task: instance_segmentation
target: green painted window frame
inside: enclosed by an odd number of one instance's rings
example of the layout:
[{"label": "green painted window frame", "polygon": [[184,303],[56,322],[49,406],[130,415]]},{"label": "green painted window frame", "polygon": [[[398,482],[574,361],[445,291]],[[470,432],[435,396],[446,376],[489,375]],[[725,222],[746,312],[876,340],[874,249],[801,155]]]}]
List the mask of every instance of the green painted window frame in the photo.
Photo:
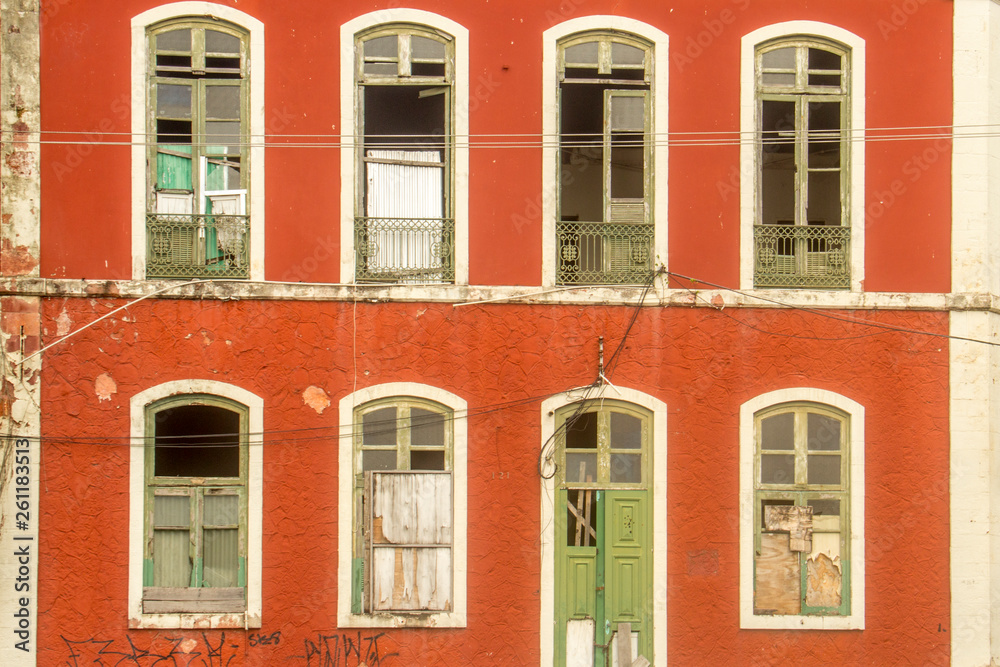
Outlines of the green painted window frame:
[{"label": "green painted window frame", "polygon": [[[354,64],[355,92],[355,159],[356,163],[355,202],[355,280],[367,282],[454,282],[456,269],[455,226],[455,73],[455,40],[453,36],[428,26],[408,23],[389,23],[360,32],[355,37]],[[366,92],[367,87],[422,87],[420,97],[444,96],[440,144],[412,142],[404,141],[398,144],[369,142],[365,124],[366,110]],[[432,218],[369,218],[366,208],[369,181],[366,167],[370,163],[415,167],[441,168],[442,216],[440,220]],[[377,255],[380,242],[393,235],[426,238],[440,264],[432,269],[423,267],[369,265]],[[367,150],[391,147],[400,150],[417,150],[428,145],[441,148],[441,162],[411,162],[404,160],[365,157]],[[443,47],[443,58],[418,58],[412,46],[415,38],[435,42]],[[395,55],[366,55],[366,44],[390,37],[397,39]],[[418,67],[442,66],[442,73],[414,72],[414,64]],[[393,67],[395,73],[366,71],[368,67]]]},{"label": "green painted window frame", "polygon": [[[650,277],[654,245],[653,127],[653,46],[643,39],[620,32],[599,31],[576,34],[559,41],[557,45],[557,125],[560,129],[557,159],[556,236],[556,282],[560,284],[642,284]],[[564,213],[564,192],[578,176],[566,164],[581,170],[589,168],[589,159],[583,151],[598,144],[581,145],[582,139],[563,134],[565,90],[569,87],[601,87],[603,95],[600,168],[602,207],[601,220],[581,220],[578,214]],[[614,146],[634,148],[634,140],[630,139],[623,144],[616,143],[615,136],[639,134],[634,129],[627,132],[613,126],[613,100],[631,97],[642,98],[643,120],[641,149],[643,163],[642,198],[613,197],[613,150]],[[614,62],[616,46],[642,51],[642,63]],[[575,62],[569,54],[574,48],[592,52],[593,60]],[[596,63],[596,68],[582,66]]]},{"label": "green painted window frame", "polygon": [[[148,245],[147,250],[147,277],[183,278],[196,277],[249,278],[250,126],[249,114],[250,78],[249,32],[244,29],[223,21],[205,18],[185,17],[159,23],[147,29],[147,185],[146,208]],[[233,116],[211,117],[208,107],[209,89],[238,88],[239,135],[212,135],[231,140],[210,145],[207,127],[208,122],[234,122]],[[219,223],[239,226],[241,243],[236,245],[235,258],[230,261],[218,243],[228,232],[216,229],[216,220],[212,215],[212,201],[207,193],[240,194],[243,210],[236,214],[225,214],[234,221]],[[190,120],[183,115],[159,115],[158,86],[190,87]],[[221,61],[234,59],[234,52],[208,51],[206,30],[238,39],[239,70],[221,66]],[[167,121],[191,121],[190,143],[159,141],[158,123],[160,119]],[[162,195],[191,196],[191,211],[188,215],[158,212],[158,197]],[[190,49],[158,48],[158,36],[178,30],[190,30]],[[165,182],[169,172],[160,157],[188,160],[186,183]],[[165,259],[164,243],[193,246],[171,254],[177,260]],[[168,60],[189,58],[190,65],[159,65],[159,55]],[[239,187],[227,181],[229,166],[239,167]],[[219,174],[223,183],[214,188],[211,177]],[[238,161],[227,159],[235,156],[227,149],[238,146]]]},{"label": "green painted window frame", "polygon": [[[187,613],[246,612],[248,533],[248,475],[249,407],[231,400],[206,394],[188,394],[159,400],[146,407],[144,461],[145,470],[143,566],[143,613]],[[227,410],[236,414],[239,421],[239,459],[237,477],[155,476],[156,426],[159,413],[176,408],[189,406],[205,406]],[[186,587],[156,586],[154,562],[155,556],[155,530],[166,526],[156,523],[155,512],[156,497],[180,496],[190,498],[188,529],[190,534],[189,555],[192,564],[190,585]],[[204,531],[214,529],[237,529],[237,586],[218,590],[225,594],[226,600],[217,599],[206,584],[203,567],[205,542]],[[204,518],[205,499],[212,496],[234,496],[238,498],[238,524],[209,524]]]},{"label": "green painted window frame", "polygon": [[[754,553],[760,556],[762,536],[765,532],[762,506],[765,502],[803,507],[814,501],[835,501],[839,503],[839,552],[841,571],[841,604],[837,606],[809,606],[806,601],[809,552],[799,552],[800,592],[800,606],[795,614],[758,613],[755,605],[754,615],[779,616],[812,615],[829,616],[847,616],[851,614],[851,478],[851,450],[850,415],[831,406],[806,402],[797,402],[776,405],[757,412],[754,417]],[[838,449],[817,448],[809,449],[808,417],[811,413],[840,423]],[[785,414],[793,415],[793,448],[764,448],[762,421]],[[810,456],[819,457],[840,456],[839,484],[808,483]],[[767,456],[790,456],[794,458],[794,479],[787,483],[773,482],[765,483],[762,478],[763,460]],[[756,597],[757,579],[757,562],[754,558],[754,589]]]},{"label": "green painted window frame", "polygon": [[[649,484],[652,431],[652,416],[645,410],[624,402],[612,400],[603,400],[584,404],[575,404],[563,408],[557,413],[556,422],[557,442],[557,466],[556,479],[558,488],[589,489],[647,489]],[[582,449],[576,450],[567,447],[567,431],[580,424],[587,415],[595,415],[597,419],[596,478],[591,481],[571,479],[567,474],[567,455],[577,453],[583,455],[590,450]],[[614,446],[611,436],[611,426],[614,414],[624,415],[640,420],[639,448]],[[613,482],[613,457],[622,456],[640,456],[640,482]],[[568,421],[575,418],[575,422]]]},{"label": "green painted window frame", "polygon": [[[756,144],[755,149],[756,175],[754,287],[789,288],[849,289],[851,285],[850,217],[851,107],[851,50],[832,41],[813,37],[797,36],[763,43],[756,48],[754,66]],[[792,215],[776,214],[773,220],[765,219],[769,195],[765,191],[766,155],[789,143],[793,145],[793,188]],[[809,211],[810,176],[824,172],[839,172],[839,218],[836,225]],[[810,104],[840,104],[839,128],[809,132]],[[821,145],[837,142],[838,166],[810,166],[810,141],[817,139]],[[766,130],[764,106],[768,103],[792,104],[794,111],[781,119],[776,130]],[[840,57],[840,69],[827,69],[810,65],[811,52],[822,52]],[[784,49],[793,49],[793,64],[788,67],[765,66],[767,56]],[[829,82],[834,78],[839,80],[835,86]]]},{"label": "green painted window frame", "polygon": [[[446,406],[436,402],[411,396],[398,396],[374,400],[359,406],[354,409],[352,436],[353,458],[353,501],[352,516],[353,522],[351,611],[355,614],[369,614],[374,613],[365,609],[365,550],[363,504],[365,492],[365,474],[364,453],[395,452],[395,466],[391,468],[368,468],[368,470],[399,471],[426,470],[430,472],[441,471],[454,475],[454,412]],[[412,441],[414,408],[441,417],[443,432],[443,441],[440,445],[428,446],[414,445]],[[381,435],[385,440],[390,433],[379,430],[366,430],[365,417],[384,409],[394,409],[396,413],[392,436],[393,444],[366,444],[366,435]],[[443,452],[443,468],[413,468],[411,464],[413,452]],[[415,612],[393,611],[390,613],[404,615]],[[452,513],[454,517],[454,495]]]}]

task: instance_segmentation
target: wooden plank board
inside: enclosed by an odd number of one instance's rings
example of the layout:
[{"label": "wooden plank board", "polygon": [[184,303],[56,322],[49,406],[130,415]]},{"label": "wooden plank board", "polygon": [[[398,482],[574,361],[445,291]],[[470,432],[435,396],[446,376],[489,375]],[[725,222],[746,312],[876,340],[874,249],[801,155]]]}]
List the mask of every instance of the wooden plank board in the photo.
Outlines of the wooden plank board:
[{"label": "wooden plank board", "polygon": [[755,560],[756,571],[754,605],[755,613],[774,614],[798,614],[801,609],[800,600],[801,590],[799,554],[790,550],[788,533],[763,533],[761,537],[761,553]]}]

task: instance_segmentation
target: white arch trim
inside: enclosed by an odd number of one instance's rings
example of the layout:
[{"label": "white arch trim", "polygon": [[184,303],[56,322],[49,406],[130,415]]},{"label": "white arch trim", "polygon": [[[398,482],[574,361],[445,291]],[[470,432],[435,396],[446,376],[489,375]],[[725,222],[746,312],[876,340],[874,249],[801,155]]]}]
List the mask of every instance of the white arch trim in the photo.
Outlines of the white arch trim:
[{"label": "white arch trim", "polygon": [[[651,412],[653,417],[652,434],[652,483],[653,571],[652,594],[654,642],[653,656],[647,656],[653,664],[665,664],[667,657],[667,599],[668,595],[667,548],[667,405],[657,398],[634,389],[605,385],[597,392],[587,389],[572,390],[546,399],[542,404],[541,444],[543,448],[555,432],[555,414],[562,407],[585,400],[612,399],[637,405]],[[560,601],[555,600],[555,516],[554,512],[555,486],[554,478],[542,479],[540,526],[541,524],[540,639],[541,665],[554,665],[555,610]]]},{"label": "white arch trim", "polygon": [[[261,627],[262,601],[262,522],[263,466],[262,436],[263,430],[263,398],[237,386],[212,380],[188,379],[167,382],[147,389],[131,397],[130,403],[129,524],[129,601],[128,606],[129,628],[234,628]],[[142,614],[145,475],[146,406],[162,399],[186,394],[206,394],[230,399],[247,407],[249,431],[247,493],[248,506],[247,529],[247,610],[244,614]]]},{"label": "white arch trim", "polygon": [[649,24],[630,18],[613,15],[592,15],[567,20],[543,31],[542,82],[543,86],[542,111],[543,151],[542,176],[542,286],[553,286],[556,279],[556,218],[559,192],[558,175],[558,145],[557,44],[563,38],[578,33],[592,31],[618,31],[632,34],[651,42],[653,47],[652,90],[653,121],[651,131],[654,140],[652,182],[654,234],[654,263],[667,265],[668,255],[668,143],[666,139],[668,130],[669,74],[669,38],[667,34]]},{"label": "white arch trim", "polygon": [[764,26],[743,36],[741,46],[740,141],[740,289],[753,289],[754,252],[753,247],[753,226],[756,216],[757,169],[755,151],[756,113],[755,55],[757,46],[773,39],[800,35],[821,37],[841,43],[851,51],[851,58],[849,102],[850,103],[851,143],[848,192],[849,204],[847,212],[851,228],[851,291],[862,291],[864,279],[865,231],[865,151],[866,45],[864,39],[840,27],[822,22],[798,20]]},{"label": "white arch trim", "polygon": [[[408,382],[394,382],[363,388],[345,396],[339,402],[338,517],[338,573],[337,614],[339,627],[403,627],[410,626],[467,627],[467,463],[468,455],[467,402],[456,394],[430,385]],[[353,491],[354,449],[353,424],[355,408],[371,401],[394,397],[414,397],[440,403],[453,411],[453,507],[454,527],[453,580],[454,606],[452,612],[429,612],[416,616],[409,614],[355,614],[351,612],[352,576],[351,564]]]},{"label": "white arch trim", "polygon": [[264,280],[265,223],[265,166],[264,161],[265,107],[265,81],[264,24],[259,20],[241,11],[225,5],[201,1],[184,1],[160,5],[137,15],[131,19],[131,121],[132,143],[131,225],[132,233],[132,278],[138,280],[145,280],[146,262],[146,234],[145,227],[147,175],[146,159],[148,92],[147,78],[148,54],[146,30],[151,26],[169,19],[187,17],[209,17],[223,20],[242,27],[249,33],[249,50],[250,92],[249,116],[251,145],[249,150],[250,192],[248,211],[250,218],[250,280]]},{"label": "white arch trim", "polygon": [[357,174],[355,143],[356,119],[355,98],[355,37],[360,32],[383,24],[410,23],[437,29],[450,35],[454,40],[455,66],[453,126],[455,135],[454,158],[454,190],[452,194],[455,219],[455,284],[469,284],[469,212],[468,197],[469,175],[469,44],[468,29],[453,20],[432,12],[407,8],[386,8],[361,15],[343,24],[340,33],[341,183],[340,229],[341,249],[341,283],[355,283],[354,221]]},{"label": "white arch trim", "polygon": [[[776,390],[756,397],[743,404],[740,409],[740,623],[742,629],[860,630],[865,628],[865,558],[864,525],[865,478],[864,473],[865,409],[860,403],[830,391],[805,387]],[[836,407],[850,416],[850,438],[848,443],[850,460],[850,498],[851,614],[846,616],[819,616],[789,615],[773,616],[753,615],[754,584],[753,580],[754,540],[754,468],[755,446],[754,417],[762,409],[788,402],[807,402]]]}]

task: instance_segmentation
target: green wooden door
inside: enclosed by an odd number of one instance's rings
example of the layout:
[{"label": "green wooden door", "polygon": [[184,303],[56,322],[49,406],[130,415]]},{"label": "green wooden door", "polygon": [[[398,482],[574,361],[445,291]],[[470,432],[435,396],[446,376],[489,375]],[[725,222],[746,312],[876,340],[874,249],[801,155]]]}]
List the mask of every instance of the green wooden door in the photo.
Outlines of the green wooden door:
[{"label": "green wooden door", "polygon": [[[557,509],[556,600],[556,665],[581,665],[580,657],[588,652],[585,643],[592,643],[593,666],[612,665],[612,640],[620,622],[630,623],[633,636],[633,656],[652,656],[651,536],[647,492],[641,489],[605,490],[561,489],[558,494],[560,505]],[[586,536],[577,539],[578,531]]]}]

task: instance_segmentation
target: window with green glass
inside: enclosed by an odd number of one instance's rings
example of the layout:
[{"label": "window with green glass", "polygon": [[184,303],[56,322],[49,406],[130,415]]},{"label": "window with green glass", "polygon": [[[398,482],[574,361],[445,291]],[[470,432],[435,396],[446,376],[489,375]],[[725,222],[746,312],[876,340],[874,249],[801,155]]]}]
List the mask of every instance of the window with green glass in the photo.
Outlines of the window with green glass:
[{"label": "window with green glass", "polygon": [[165,613],[242,612],[246,610],[247,502],[247,407],[231,401],[206,395],[188,395],[162,400],[147,408],[146,472],[143,613]]},{"label": "window with green glass", "polygon": [[841,411],[819,404],[784,404],[762,411],[755,416],[754,522],[755,530],[754,591],[754,614],[759,615],[850,615],[850,516],[849,417]]},{"label": "window with green glass", "polygon": [[220,21],[185,20],[158,25],[148,31],[148,116],[147,277],[248,277],[249,267],[249,219],[246,212],[249,180],[247,117],[249,86],[247,33]]}]

